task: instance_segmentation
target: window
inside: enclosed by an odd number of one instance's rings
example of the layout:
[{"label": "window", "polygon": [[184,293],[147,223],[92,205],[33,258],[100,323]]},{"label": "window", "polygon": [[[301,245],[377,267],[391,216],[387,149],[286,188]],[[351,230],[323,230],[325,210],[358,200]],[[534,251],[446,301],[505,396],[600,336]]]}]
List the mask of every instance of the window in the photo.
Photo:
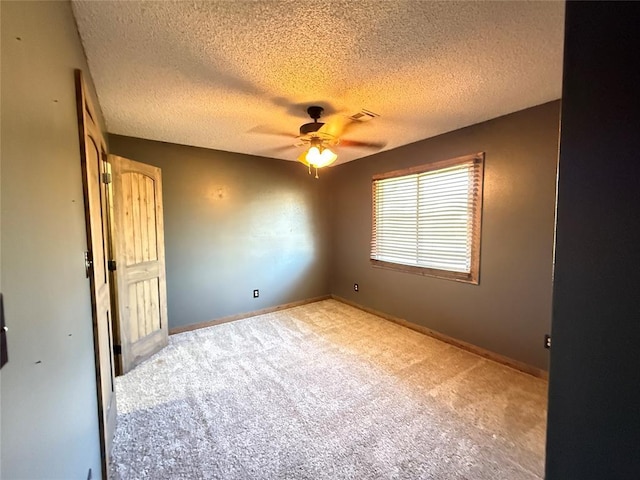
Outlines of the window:
[{"label": "window", "polygon": [[479,257],[483,182],[484,152],[449,160],[373,176],[373,214],[371,248],[371,261],[373,265],[477,284],[479,280]]}]

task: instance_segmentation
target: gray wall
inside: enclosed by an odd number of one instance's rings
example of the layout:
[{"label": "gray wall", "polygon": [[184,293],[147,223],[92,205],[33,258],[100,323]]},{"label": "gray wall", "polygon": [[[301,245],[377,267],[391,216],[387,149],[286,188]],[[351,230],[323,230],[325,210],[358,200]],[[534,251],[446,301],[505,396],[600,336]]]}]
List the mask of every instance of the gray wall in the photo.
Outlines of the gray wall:
[{"label": "gray wall", "polygon": [[[547,368],[548,352],[543,349],[543,336],[550,331],[552,262],[556,176],[560,101],[556,101],[336,167],[331,169],[333,253],[331,288],[333,293],[363,305],[404,319],[534,366]],[[369,262],[371,223],[371,176],[376,174],[480,151],[486,152],[480,276],[480,285],[474,285],[372,267]],[[358,283],[361,291],[353,292],[353,283]]]},{"label": "gray wall", "polygon": [[9,363],[1,370],[0,477],[4,479],[84,479],[91,467],[95,479],[100,477],[99,438],[89,285],[84,273],[83,256],[86,244],[74,80],[74,67],[88,71],[68,2],[3,2],[1,6],[1,168],[1,286],[4,294],[8,336]]},{"label": "gray wall", "polygon": [[[327,196],[322,190],[326,185],[326,179],[315,180],[300,163],[110,135],[111,153],[160,167],[163,175],[164,212],[169,324],[170,329],[291,302],[329,294],[328,271],[329,266]],[[260,298],[252,298],[253,289],[260,289]]]},{"label": "gray wall", "polygon": [[623,480],[640,478],[640,278],[637,273],[640,269],[640,95],[640,66],[638,24],[640,4],[631,2],[612,5],[606,2],[568,2],[566,14],[564,76],[558,195],[556,261],[553,303],[553,346],[551,351],[546,476],[547,480]]},{"label": "gray wall", "polygon": [[[178,175],[164,186],[176,194],[171,229],[205,235],[187,247],[210,256],[184,259],[189,265],[214,267],[194,272],[195,290],[202,297],[201,277],[218,283],[212,272],[225,276],[231,261],[212,247],[220,241],[221,229],[198,220],[218,222],[236,235],[225,243],[253,247],[233,258],[242,266],[246,255],[266,266],[249,270],[253,277],[238,276],[240,295],[229,300],[234,307],[222,311],[205,304],[207,318],[329,292],[321,265],[330,257],[323,242],[303,253],[284,235],[287,225],[296,236],[305,216],[292,205],[297,197],[322,219],[302,229],[301,240],[311,231],[322,239],[327,233],[320,200],[333,192],[333,272],[331,292],[541,367],[547,363],[539,342],[548,325],[550,302],[549,288],[558,103],[553,103],[395,150],[365,160],[327,170],[318,184],[297,177],[300,165],[269,162],[270,173],[261,169],[266,160],[116,138],[126,155],[161,166]],[[99,445],[88,281],[84,277],[82,253],[86,248],[72,68],[87,68],[67,2],[2,2],[0,8],[2,37],[1,118],[1,179],[0,286],[4,293],[9,333],[10,362],[0,372],[0,478],[85,478],[88,467],[99,478]],[[628,3],[615,9],[600,3],[568,3],[555,286],[546,479],[552,480],[637,478],[640,467],[637,446],[640,442],[640,399],[638,278],[634,273],[640,263],[638,110],[637,4]],[[370,222],[370,177],[374,173],[481,150],[487,151],[481,282],[477,287],[370,268],[367,259]],[[293,275],[286,282],[309,280],[293,296],[269,292],[278,266]],[[289,225],[270,208],[284,203],[300,221]],[[201,182],[189,186],[200,173],[222,188],[223,199]],[[270,237],[264,217],[274,220],[284,247]],[[252,288],[263,288],[263,298],[256,302],[247,299]],[[288,265],[282,252],[294,250],[295,265]],[[283,186],[292,187],[289,200],[277,197]],[[241,225],[249,218],[257,228],[248,234]],[[183,174],[172,162],[173,156],[186,165]],[[223,212],[223,201],[242,218]],[[361,293],[352,293],[352,282],[360,282]],[[184,219],[176,210],[190,204]],[[180,268],[182,258],[174,256],[174,266]],[[236,296],[236,287],[223,286],[230,293]],[[256,171],[261,183],[250,180]]]}]

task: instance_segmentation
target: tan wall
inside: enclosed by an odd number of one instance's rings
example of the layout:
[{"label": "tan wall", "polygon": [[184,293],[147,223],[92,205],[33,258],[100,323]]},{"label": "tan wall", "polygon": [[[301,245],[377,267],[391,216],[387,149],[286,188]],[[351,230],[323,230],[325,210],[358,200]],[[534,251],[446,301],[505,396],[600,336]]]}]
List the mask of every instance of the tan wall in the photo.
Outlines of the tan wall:
[{"label": "tan wall", "polygon": [[[329,178],[333,202],[332,214],[333,254],[331,292],[342,297],[536,367],[546,369],[548,365],[548,351],[543,348],[544,334],[550,330],[555,193],[560,102],[556,101],[336,167],[330,170]],[[480,285],[473,285],[372,267],[368,261],[371,230],[371,178],[375,174],[473,153],[486,151],[480,278]],[[353,283],[359,283],[359,293],[353,290]]]},{"label": "tan wall", "polygon": [[74,81],[74,67],[88,71],[70,7],[67,2],[4,2],[0,4],[1,26],[1,168],[1,274],[8,331],[9,363],[0,371],[1,391],[1,439],[0,477],[8,479],[85,479],[90,467],[94,478],[100,478],[100,456],[89,284],[84,272],[83,259],[86,243]]}]

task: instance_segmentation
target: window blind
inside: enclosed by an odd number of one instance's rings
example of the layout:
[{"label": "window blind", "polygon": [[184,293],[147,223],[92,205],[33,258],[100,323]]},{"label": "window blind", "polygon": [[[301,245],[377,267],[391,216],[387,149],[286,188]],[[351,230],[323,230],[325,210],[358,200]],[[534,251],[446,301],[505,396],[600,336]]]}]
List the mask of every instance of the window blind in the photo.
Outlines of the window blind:
[{"label": "window blind", "polygon": [[480,220],[482,200],[483,153],[374,177],[373,184],[373,213],[371,249],[371,258],[374,263],[398,265],[425,271],[418,272],[477,283],[480,233]]}]

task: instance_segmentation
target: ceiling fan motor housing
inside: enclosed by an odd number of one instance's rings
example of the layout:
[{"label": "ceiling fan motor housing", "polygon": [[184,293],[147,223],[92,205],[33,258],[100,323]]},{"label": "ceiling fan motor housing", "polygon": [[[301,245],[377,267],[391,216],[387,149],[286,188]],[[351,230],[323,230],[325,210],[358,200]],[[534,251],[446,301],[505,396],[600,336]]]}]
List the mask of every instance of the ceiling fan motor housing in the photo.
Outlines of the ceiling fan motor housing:
[{"label": "ceiling fan motor housing", "polygon": [[324,108],[320,106],[311,106],[307,108],[307,112],[311,118],[315,121],[317,121],[321,116],[324,110]]},{"label": "ceiling fan motor housing", "polygon": [[310,123],[303,124],[300,128],[300,135],[303,136],[316,132],[325,124],[317,121],[322,115],[324,108],[320,106],[310,106],[306,109],[308,114],[314,121]]}]

